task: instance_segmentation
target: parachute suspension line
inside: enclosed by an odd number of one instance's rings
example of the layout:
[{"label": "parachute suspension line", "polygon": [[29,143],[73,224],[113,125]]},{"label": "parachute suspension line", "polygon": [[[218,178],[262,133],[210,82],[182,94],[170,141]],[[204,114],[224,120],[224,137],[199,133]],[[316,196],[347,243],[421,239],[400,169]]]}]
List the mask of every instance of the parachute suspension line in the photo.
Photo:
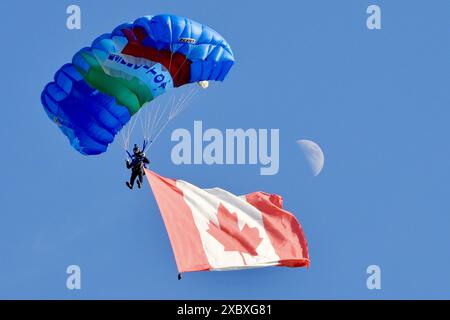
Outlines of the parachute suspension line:
[{"label": "parachute suspension line", "polygon": [[153,112],[150,113],[147,117],[147,127],[145,135],[149,143],[148,144],[144,151],[145,153],[149,149],[151,145],[156,139],[160,135],[157,133],[163,130],[167,123],[163,123],[163,118],[167,116],[165,111],[167,108],[170,101],[166,102],[168,103],[164,104],[159,103],[151,108]]},{"label": "parachute suspension line", "polygon": [[137,119],[137,114],[131,121],[131,123],[127,126],[126,130],[125,145],[125,146],[128,151],[129,145],[129,143],[132,130],[133,129]]},{"label": "parachute suspension line", "polygon": [[193,98],[199,93],[199,87],[193,84],[192,84],[188,91],[183,93],[178,97],[174,95],[169,98],[166,102],[162,103],[158,101],[153,102],[148,106],[144,105],[125,127],[120,132],[120,137],[119,142],[121,146],[126,152],[129,158],[130,153],[128,152],[132,136],[137,123],[139,123],[144,139],[142,151],[146,152],[150,149],[151,145],[156,141],[171,120],[178,116],[189,104]]},{"label": "parachute suspension line", "polygon": [[[151,138],[151,130],[150,132],[151,125],[148,120],[149,119],[151,118],[151,111],[152,111],[149,106],[145,111],[145,116],[143,121],[144,123],[144,127],[143,131],[144,135],[144,139],[146,140]],[[156,101],[155,106],[157,108],[159,108],[160,103]]]},{"label": "parachute suspension line", "polygon": [[172,107],[170,111],[169,120],[171,120],[180,114],[187,106],[192,99],[192,98],[196,96],[198,92],[198,87],[194,86],[193,86],[189,92],[183,97],[181,97],[177,105],[172,105]]},{"label": "parachute suspension line", "polygon": [[167,102],[166,107],[162,107],[162,104],[159,104],[156,116],[155,115],[155,120],[154,125],[152,128],[153,130],[154,128],[155,132],[160,125],[162,121],[165,116],[165,111],[168,104]]},{"label": "parachute suspension line", "polygon": [[[142,113],[142,117],[140,117],[140,119],[141,131],[142,131],[144,135],[144,139],[143,143],[142,150],[146,150],[145,149],[147,145],[146,127],[147,125],[145,121],[144,122],[144,118],[146,119],[148,115],[148,108],[141,108],[141,111],[140,112]],[[146,109],[144,110],[142,110],[142,109]]]},{"label": "parachute suspension line", "polygon": [[[165,108],[163,104],[159,102],[156,102],[149,106],[141,108],[139,114],[141,126],[142,133],[144,137],[144,144],[142,150],[148,149],[147,147],[151,144],[155,136],[155,131],[159,130],[163,121],[166,116],[165,111],[164,113]],[[134,129],[134,124],[130,132],[130,137]]]},{"label": "parachute suspension line", "polygon": [[121,142],[120,143],[121,147],[126,151],[128,148],[127,136],[127,132],[128,124],[126,124],[119,133],[120,133]]},{"label": "parachute suspension line", "polygon": [[148,128],[147,134],[149,139],[150,140],[154,140],[154,131],[159,127],[163,117],[164,117],[164,110],[163,106],[160,102],[154,109],[154,111],[153,115],[149,118],[147,118]]},{"label": "parachute suspension line", "polygon": [[161,103],[157,102],[154,106],[149,107],[152,108],[151,111],[148,112],[146,120],[146,129],[145,134],[146,138],[151,139],[152,135],[153,128],[154,128],[157,117]]},{"label": "parachute suspension line", "polygon": [[[146,132],[145,129],[145,124],[143,118],[146,117],[147,111],[148,110],[142,110],[141,112],[145,115],[142,117],[140,117],[140,123],[142,132]],[[144,139],[146,138],[144,135]]]},{"label": "parachute suspension line", "polygon": [[[144,136],[144,142],[145,146],[151,141],[152,133],[151,135],[151,130],[150,130],[153,123],[150,123],[149,119],[153,119],[153,122],[155,121],[155,117],[152,116],[153,109],[159,112],[160,105],[161,104],[157,102],[153,105],[145,108],[142,108],[146,110],[142,110],[143,115],[141,124],[142,124],[141,128]],[[142,149],[145,150],[145,147]]]},{"label": "parachute suspension line", "polygon": [[156,133],[153,137],[152,141],[149,145],[147,149],[148,150],[153,142],[157,139],[168,124],[168,123],[184,110],[188,105],[188,104],[198,91],[198,88],[194,87],[195,88],[192,88],[188,94],[186,94],[178,99],[178,101],[175,101],[175,97],[173,97],[172,102],[172,104],[169,111],[167,112],[169,113],[167,118],[162,125],[158,125],[156,129]]},{"label": "parachute suspension line", "polygon": [[[154,128],[155,129],[154,132],[153,141],[155,141],[159,136],[163,130],[167,125],[171,119],[170,116],[170,111],[166,111],[165,113],[168,113],[168,115],[165,121],[162,121],[163,117],[162,116],[165,115],[164,112],[163,112],[161,113],[161,117],[158,119],[157,124]],[[168,101],[164,109],[167,110],[170,103],[173,105],[175,100],[175,97],[172,97],[171,101],[173,102]]]},{"label": "parachute suspension line", "polygon": [[126,125],[120,132],[122,142],[121,144],[122,148],[126,151],[128,150],[129,142],[129,125]]},{"label": "parachute suspension line", "polygon": [[120,132],[121,137],[122,141],[121,145],[122,147],[126,152],[129,158],[130,155],[128,151],[129,147],[129,144],[133,130],[140,117],[139,111],[134,118],[132,118],[128,125],[125,126]]},{"label": "parachute suspension line", "polygon": [[149,150],[151,146],[157,139],[161,134],[171,120],[172,120],[182,112],[189,104],[193,97],[197,94],[199,90],[197,86],[192,86],[189,92],[182,95],[177,99],[174,95],[164,104],[160,104],[152,106],[150,114],[147,115],[147,123],[145,135],[146,139],[148,143],[144,151],[145,152]]},{"label": "parachute suspension line", "polygon": [[[173,77],[174,80],[178,74],[182,69],[182,68],[188,59],[186,57],[185,59],[178,69],[174,76]],[[191,50],[190,48],[189,51]]]}]

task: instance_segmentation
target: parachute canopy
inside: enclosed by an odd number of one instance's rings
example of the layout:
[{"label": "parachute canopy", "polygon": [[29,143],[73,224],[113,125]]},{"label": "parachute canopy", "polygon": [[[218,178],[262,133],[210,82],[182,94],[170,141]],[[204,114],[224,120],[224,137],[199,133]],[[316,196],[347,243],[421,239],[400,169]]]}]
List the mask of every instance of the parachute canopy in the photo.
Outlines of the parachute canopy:
[{"label": "parachute canopy", "polygon": [[116,135],[131,118],[135,114],[147,103],[170,90],[190,83],[199,82],[203,88],[207,88],[207,81],[223,81],[234,63],[234,57],[230,47],[224,38],[211,28],[186,18],[173,15],[157,15],[139,18],[135,22],[119,25],[112,33],[102,35],[95,39],[91,46],[82,49],[74,55],[71,63],[65,65],[55,74],[54,81],[48,84],[42,93],[41,100],[47,114],[60,128],[69,139],[72,146],[82,154],[93,155],[105,152]]}]

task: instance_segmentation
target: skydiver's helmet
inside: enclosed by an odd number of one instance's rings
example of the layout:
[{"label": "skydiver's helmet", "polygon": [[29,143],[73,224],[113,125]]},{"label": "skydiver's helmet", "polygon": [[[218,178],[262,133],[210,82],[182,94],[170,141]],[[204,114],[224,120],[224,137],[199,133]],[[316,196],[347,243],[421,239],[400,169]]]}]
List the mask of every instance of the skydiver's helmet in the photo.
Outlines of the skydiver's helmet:
[{"label": "skydiver's helmet", "polygon": [[140,155],[141,153],[141,151],[139,147],[135,144],[133,149],[133,153],[136,155]]}]

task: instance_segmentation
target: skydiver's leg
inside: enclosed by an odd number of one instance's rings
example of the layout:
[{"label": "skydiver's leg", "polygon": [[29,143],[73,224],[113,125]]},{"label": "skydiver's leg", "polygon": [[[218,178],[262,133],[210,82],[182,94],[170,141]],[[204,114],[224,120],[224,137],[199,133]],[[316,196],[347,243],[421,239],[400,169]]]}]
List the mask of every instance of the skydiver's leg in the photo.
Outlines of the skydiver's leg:
[{"label": "skydiver's leg", "polygon": [[138,180],[137,182],[138,188],[141,188],[143,181],[143,173],[141,170],[138,174]]},{"label": "skydiver's leg", "polygon": [[133,170],[130,178],[130,182],[131,188],[134,186],[134,183],[138,175],[138,172],[134,171]]},{"label": "skydiver's leg", "polygon": [[134,182],[135,178],[135,174],[132,170],[131,178],[130,176],[130,181],[127,181],[126,184],[127,185],[129,189],[133,189]]}]

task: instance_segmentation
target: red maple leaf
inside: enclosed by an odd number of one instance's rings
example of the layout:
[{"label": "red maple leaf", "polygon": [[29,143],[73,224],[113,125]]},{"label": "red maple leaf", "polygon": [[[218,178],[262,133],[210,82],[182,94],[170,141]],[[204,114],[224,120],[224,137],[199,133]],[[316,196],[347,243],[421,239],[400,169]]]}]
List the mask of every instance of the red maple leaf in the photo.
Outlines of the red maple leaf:
[{"label": "red maple leaf", "polygon": [[246,264],[243,253],[246,253],[252,256],[257,256],[256,248],[258,247],[262,240],[259,235],[258,229],[255,227],[251,228],[246,223],[241,231],[239,228],[238,223],[238,218],[236,213],[232,213],[224,206],[220,203],[217,216],[218,218],[219,226],[217,226],[209,220],[209,225],[208,233],[211,235],[223,245],[225,251],[235,251],[239,252],[245,264]]}]

